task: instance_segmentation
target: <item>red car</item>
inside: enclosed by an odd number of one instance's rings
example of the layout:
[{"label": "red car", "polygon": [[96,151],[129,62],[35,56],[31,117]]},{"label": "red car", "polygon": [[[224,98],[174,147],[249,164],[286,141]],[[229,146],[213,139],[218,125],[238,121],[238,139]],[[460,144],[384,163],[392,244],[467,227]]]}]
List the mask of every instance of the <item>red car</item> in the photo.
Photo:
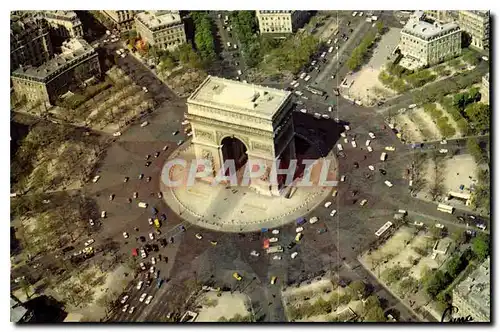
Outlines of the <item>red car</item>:
[{"label": "red car", "polygon": [[138,253],[137,248],[133,248],[132,251],[132,256],[138,256]]}]

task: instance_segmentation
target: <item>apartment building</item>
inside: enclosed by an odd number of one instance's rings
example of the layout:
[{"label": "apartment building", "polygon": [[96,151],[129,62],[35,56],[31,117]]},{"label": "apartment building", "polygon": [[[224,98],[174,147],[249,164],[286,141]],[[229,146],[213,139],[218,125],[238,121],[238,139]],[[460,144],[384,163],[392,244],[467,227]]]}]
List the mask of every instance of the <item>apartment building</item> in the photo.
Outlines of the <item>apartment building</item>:
[{"label": "apartment building", "polygon": [[489,73],[486,74],[486,75],[482,77],[482,83],[480,93],[481,91],[481,101],[487,104],[489,104],[489,93],[490,89],[489,85],[490,81],[489,77]]},{"label": "apartment building", "polygon": [[426,17],[438,22],[442,23],[457,22],[458,20],[458,11],[454,10],[424,10]]},{"label": "apartment building", "polygon": [[307,11],[279,10],[256,10],[256,16],[258,20],[260,33],[293,33],[297,31],[297,29],[301,28],[307,19],[309,14]]},{"label": "apartment building", "polygon": [[461,28],[455,23],[448,23],[442,24],[438,22],[432,23],[426,20],[423,12],[417,11],[412,16],[401,31],[401,36],[399,46],[400,51],[406,60],[401,62],[401,64],[412,69],[424,66],[436,64],[448,58],[456,57],[461,54]]},{"label": "apartment building", "polygon": [[51,27],[54,34],[61,37],[74,38],[83,37],[83,26],[80,20],[77,15],[74,11],[56,10],[52,10],[43,12],[43,17],[47,20]]},{"label": "apartment building", "polygon": [[56,56],[50,60],[37,67],[32,66],[22,67],[13,72],[11,76],[12,84],[15,92],[18,97],[24,96],[29,103],[33,103],[40,101],[49,106],[54,104],[58,97],[68,91],[72,84],[76,81],[82,82],[93,76],[100,75],[100,67],[97,53],[86,41],[80,38],[76,38],[65,41],[62,46],[62,53]]},{"label": "apartment building", "polygon": [[459,20],[458,20],[460,27],[466,34],[470,36],[470,45],[476,48],[483,50],[489,50],[490,26],[490,18],[489,11],[479,10],[460,10],[459,13]]},{"label": "apartment building", "polygon": [[18,69],[20,65],[27,66],[27,65],[38,66],[47,61],[53,56],[53,49],[49,33],[51,27],[46,20],[33,17],[12,15],[10,25],[10,53],[11,71]]},{"label": "apartment building", "polygon": [[150,45],[163,49],[173,50],[187,41],[186,37],[184,24],[180,16],[179,11],[146,11],[136,15],[135,19],[136,31],[143,41]]},{"label": "apartment building", "polygon": [[490,284],[491,280],[490,267],[490,259],[488,258],[474,271],[453,290],[453,305],[458,308],[458,312],[455,316],[465,317],[469,315],[473,318],[473,322],[490,322]]},{"label": "apartment building", "polygon": [[106,16],[111,19],[118,29],[125,31],[127,30],[134,29],[134,18],[136,14],[141,11],[135,10],[102,10],[101,12]]}]

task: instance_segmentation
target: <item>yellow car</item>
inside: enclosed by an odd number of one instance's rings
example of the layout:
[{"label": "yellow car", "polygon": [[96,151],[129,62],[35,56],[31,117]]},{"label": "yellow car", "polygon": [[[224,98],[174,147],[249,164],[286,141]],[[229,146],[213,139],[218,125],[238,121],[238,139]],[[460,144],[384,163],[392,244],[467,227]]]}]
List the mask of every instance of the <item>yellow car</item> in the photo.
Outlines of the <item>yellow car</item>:
[{"label": "yellow car", "polygon": [[277,278],[278,277],[274,276],[271,278],[271,282],[270,280],[271,285],[274,285],[276,282]]},{"label": "yellow car", "polygon": [[210,241],[210,243],[214,246],[216,246],[218,242],[216,241]]},{"label": "yellow car", "polygon": [[242,277],[236,272],[232,274],[234,275],[233,276],[236,280],[241,281],[242,279]]}]

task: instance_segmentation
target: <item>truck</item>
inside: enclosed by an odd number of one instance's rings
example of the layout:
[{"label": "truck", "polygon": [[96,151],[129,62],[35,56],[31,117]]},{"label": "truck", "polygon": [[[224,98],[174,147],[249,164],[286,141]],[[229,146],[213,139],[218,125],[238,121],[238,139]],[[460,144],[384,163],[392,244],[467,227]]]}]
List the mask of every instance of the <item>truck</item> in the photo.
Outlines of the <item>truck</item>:
[{"label": "truck", "polygon": [[271,246],[273,247],[269,247],[266,252],[267,252],[267,254],[279,253],[283,252],[283,247],[281,246]]}]

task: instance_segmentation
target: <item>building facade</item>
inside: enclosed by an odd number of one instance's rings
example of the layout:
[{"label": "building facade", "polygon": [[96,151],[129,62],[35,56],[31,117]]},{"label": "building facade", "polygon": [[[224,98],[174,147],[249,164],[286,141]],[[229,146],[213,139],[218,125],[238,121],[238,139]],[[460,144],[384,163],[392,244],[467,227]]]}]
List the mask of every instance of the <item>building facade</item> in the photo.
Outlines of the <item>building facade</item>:
[{"label": "building facade", "polygon": [[457,307],[459,311],[454,315],[462,317],[469,315],[473,318],[473,322],[490,322],[490,284],[491,280],[490,267],[490,259],[488,258],[474,271],[453,290],[453,305]]},{"label": "building facade", "polygon": [[399,48],[403,56],[409,58],[417,63],[416,67],[432,65],[443,61],[446,59],[461,55],[461,31],[459,26],[455,23],[451,23],[441,24],[437,22],[431,23],[424,20],[424,16],[422,12],[415,12],[401,31],[401,36],[399,44]]},{"label": "building facade", "polygon": [[146,11],[136,15],[135,20],[136,30],[139,37],[145,42],[150,45],[163,49],[173,50],[187,41],[186,37],[184,24],[178,11]]},{"label": "building facade", "polygon": [[134,16],[140,11],[134,10],[102,10],[101,12],[106,16],[111,19],[118,29],[124,31],[134,29]]},{"label": "building facade", "polygon": [[21,66],[39,66],[50,59],[53,55],[53,48],[49,34],[50,27],[47,21],[37,18],[25,16],[21,17],[16,16],[11,17],[10,32],[10,52],[11,72],[17,69]]},{"label": "building facade", "polygon": [[481,101],[487,104],[489,104],[489,93],[490,89],[489,85],[490,81],[489,77],[489,73],[486,74],[486,75],[482,77],[482,83],[480,93],[481,91]]},{"label": "building facade", "polygon": [[53,105],[59,96],[65,93],[75,81],[82,82],[91,77],[101,75],[100,66],[97,53],[84,39],[71,39],[63,43],[62,49],[62,53],[41,65],[37,67],[23,67],[13,72],[11,78],[14,90],[18,97],[25,97],[29,103],[41,102],[48,106]]},{"label": "building facade", "polygon": [[56,10],[50,11],[44,11],[44,18],[48,21],[51,26],[52,30],[54,34],[61,37],[72,38],[76,38],[83,37],[83,26],[80,20],[77,15],[74,11]]},{"label": "building facade", "polygon": [[261,34],[268,33],[293,33],[303,26],[309,15],[307,11],[279,10],[257,10],[256,15],[258,22],[259,26],[259,30]]},{"label": "building facade", "polygon": [[426,17],[438,22],[442,23],[457,22],[458,20],[458,11],[448,10],[425,10],[424,12],[426,16]]},{"label": "building facade", "polygon": [[459,13],[459,24],[461,29],[470,36],[470,45],[476,48],[483,50],[489,50],[490,28],[490,18],[489,11],[479,10],[460,10]]}]

